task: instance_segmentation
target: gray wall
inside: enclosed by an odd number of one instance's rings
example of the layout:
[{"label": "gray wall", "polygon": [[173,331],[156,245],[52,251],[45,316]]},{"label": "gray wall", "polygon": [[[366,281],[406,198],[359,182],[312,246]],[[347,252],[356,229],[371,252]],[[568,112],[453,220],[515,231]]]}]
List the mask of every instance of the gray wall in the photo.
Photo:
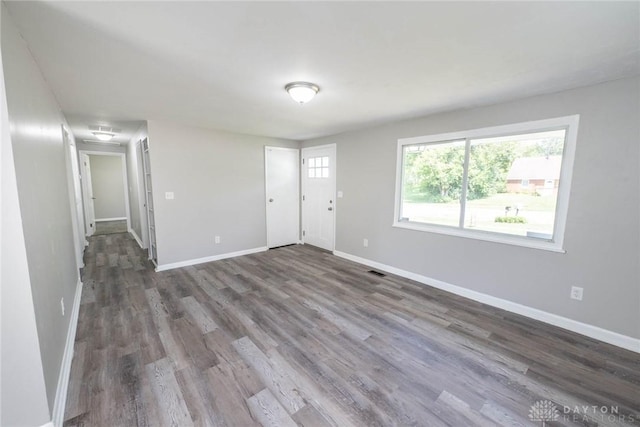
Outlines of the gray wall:
[{"label": "gray wall", "polygon": [[[7,426],[26,425],[41,426],[50,419],[38,338],[22,223],[18,198],[13,152],[10,137],[3,74],[0,60],[0,159],[1,204],[0,245],[0,372],[1,383],[0,390],[0,425]],[[3,19],[0,25],[0,39],[5,39],[4,35],[6,24],[4,4],[0,10]]]},{"label": "gray wall", "polygon": [[[435,115],[305,142],[303,146],[337,143],[337,189],[344,191],[344,198],[338,199],[336,250],[344,252],[613,331],[640,339],[640,277],[638,255],[640,251],[639,102],[639,80],[634,78],[507,103]],[[565,238],[566,254],[391,227],[393,220],[397,139],[563,116],[581,114]],[[569,299],[571,285],[584,287],[584,298],[581,302]],[[369,238],[369,248],[362,247],[363,238]]]},{"label": "gray wall", "polygon": [[146,121],[132,138],[127,147],[127,167],[130,207],[131,229],[142,242],[144,248],[148,247],[148,235],[145,202],[144,173],[142,161],[141,140],[147,137],[147,128]]},{"label": "gray wall", "polygon": [[95,216],[96,220],[115,218],[123,218],[127,217],[125,197],[123,162],[121,156],[103,155],[90,155],[91,179],[93,191]]},{"label": "gray wall", "polygon": [[[74,257],[73,234],[64,147],[62,137],[61,126],[65,121],[60,109],[24,42],[3,5],[2,18],[2,55],[7,101],[21,218],[43,371],[49,409],[53,406],[74,296],[79,274]],[[40,415],[41,407],[32,407],[25,401],[23,406],[9,409],[13,411],[23,410],[21,416],[31,424],[36,425],[34,417]],[[64,298],[67,309],[63,317],[60,307],[60,298]],[[25,319],[24,324],[28,325],[29,310],[24,313]],[[22,328],[22,322],[13,322],[12,327]],[[38,388],[33,388],[33,399],[37,399]],[[29,286],[22,281],[14,286]],[[16,388],[22,388],[23,384],[13,384]],[[25,421],[18,424],[29,424]],[[3,279],[3,289],[6,283]]]},{"label": "gray wall", "polygon": [[[149,121],[148,126],[158,248],[158,261],[160,265],[266,246],[265,188],[264,173],[264,145],[298,147],[298,142],[194,128],[165,122]],[[174,192],[175,200],[165,200],[165,192]],[[221,235],[221,244],[214,244],[214,235]]]}]

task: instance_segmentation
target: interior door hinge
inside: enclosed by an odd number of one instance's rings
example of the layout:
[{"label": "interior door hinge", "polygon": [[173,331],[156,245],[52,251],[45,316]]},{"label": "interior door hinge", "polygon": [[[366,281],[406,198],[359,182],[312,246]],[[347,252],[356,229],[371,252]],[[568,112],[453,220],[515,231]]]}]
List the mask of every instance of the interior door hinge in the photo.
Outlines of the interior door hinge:
[{"label": "interior door hinge", "polygon": [[302,234],[304,237],[306,234],[306,233],[303,229]]},{"label": "interior door hinge", "polygon": [[305,195],[303,195],[302,198],[303,201],[305,201]]},{"label": "interior door hinge", "polygon": [[305,164],[305,160],[303,157],[302,162],[303,166]]}]

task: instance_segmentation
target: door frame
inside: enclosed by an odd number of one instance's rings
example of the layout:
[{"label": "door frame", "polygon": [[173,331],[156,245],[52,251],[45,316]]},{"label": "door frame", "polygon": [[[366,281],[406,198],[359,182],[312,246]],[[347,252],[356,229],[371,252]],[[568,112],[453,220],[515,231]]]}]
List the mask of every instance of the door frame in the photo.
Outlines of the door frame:
[{"label": "door frame", "polygon": [[[79,157],[74,138],[69,130],[62,123],[61,128],[65,153],[65,161],[67,168],[67,172],[72,224],[73,228],[74,246],[76,254],[76,263],[79,268],[85,267],[83,257],[84,248],[88,243],[86,240],[85,233],[83,209],[82,186],[79,164]],[[77,196],[79,189],[79,198]]]},{"label": "door frame", "polygon": [[268,165],[267,156],[268,150],[287,151],[295,152],[298,158],[297,167],[298,166],[296,183],[298,199],[297,208],[297,214],[298,222],[297,220],[298,235],[297,244],[301,244],[301,204],[300,161],[300,149],[295,148],[268,146],[264,145],[264,150],[265,156],[264,160],[265,172],[265,224],[267,247],[271,248],[269,240],[269,208],[268,210],[269,202],[267,198],[269,194],[268,169]]},{"label": "door frame", "polygon": [[305,244],[305,236],[302,232],[305,228],[306,219],[305,216],[305,210],[303,206],[308,176],[305,172],[304,158],[306,158],[306,154],[309,150],[327,148],[332,149],[334,161],[334,186],[332,190],[334,196],[333,213],[333,228],[332,232],[333,236],[333,244],[330,251],[335,253],[336,241],[336,228],[338,206],[337,199],[337,167],[338,163],[337,158],[337,143],[332,143],[330,144],[318,145],[301,148],[300,163],[301,185],[301,195],[300,199],[301,207],[300,211],[301,213],[301,242]]},{"label": "door frame", "polygon": [[143,175],[144,206],[146,218],[147,234],[147,246],[148,258],[157,268],[158,264],[158,255],[157,238],[155,226],[155,204],[153,196],[153,185],[150,162],[150,150],[149,137],[140,138],[140,145],[142,157]]},{"label": "door frame", "polygon": [[136,171],[135,179],[138,193],[138,207],[140,218],[141,237],[139,236],[142,241],[142,249],[148,249],[149,245],[148,214],[147,208],[146,179],[144,161],[143,157],[144,153],[143,142],[146,138],[146,137],[138,139],[132,151],[135,151]]},{"label": "door frame", "polygon": [[[127,231],[131,232],[131,221],[128,179],[126,160],[126,154],[121,152],[112,152],[88,150],[79,150],[80,157],[84,154],[89,155],[116,156],[121,158],[123,181],[124,198],[126,215]],[[83,206],[86,210],[86,199],[85,201],[87,187],[86,186],[90,184],[85,176],[85,171],[83,167],[81,167],[83,190]],[[95,215],[95,209],[94,211],[94,217]],[[95,217],[94,222],[95,224]]]},{"label": "door frame", "polygon": [[95,228],[91,229],[90,228],[95,226],[95,212],[94,210],[93,220],[88,217],[89,207],[90,188],[92,185],[86,171],[87,167],[85,163],[85,153],[78,153],[79,157],[81,180],[82,201],[84,224],[84,231],[85,239],[92,236],[95,231]]}]

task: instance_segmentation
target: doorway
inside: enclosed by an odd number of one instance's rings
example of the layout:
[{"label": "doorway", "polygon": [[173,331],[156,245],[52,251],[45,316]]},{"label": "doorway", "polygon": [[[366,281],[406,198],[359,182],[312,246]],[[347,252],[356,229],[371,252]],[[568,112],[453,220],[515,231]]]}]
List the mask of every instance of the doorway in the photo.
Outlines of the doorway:
[{"label": "doorway", "polygon": [[335,144],[321,146],[302,148],[302,179],[302,238],[303,242],[326,250],[333,251],[335,242],[335,219],[336,205],[335,201],[336,189],[336,148]]},{"label": "doorway", "polygon": [[82,189],[86,236],[91,236],[97,234],[108,234],[128,232],[130,228],[130,217],[125,153],[91,151],[80,151],[80,169],[82,176]]},{"label": "doorway", "polygon": [[299,195],[300,191],[299,180],[299,149],[265,146],[265,173],[267,240],[267,247],[272,248],[299,243],[299,221],[300,213]]}]

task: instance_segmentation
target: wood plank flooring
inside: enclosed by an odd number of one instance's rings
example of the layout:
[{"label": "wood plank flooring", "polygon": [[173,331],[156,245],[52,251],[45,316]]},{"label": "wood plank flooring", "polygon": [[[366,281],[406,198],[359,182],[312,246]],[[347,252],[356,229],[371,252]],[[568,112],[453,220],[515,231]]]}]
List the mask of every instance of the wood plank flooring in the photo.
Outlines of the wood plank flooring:
[{"label": "wood plank flooring", "polygon": [[101,221],[95,222],[95,230],[94,235],[101,235],[123,233],[127,233],[127,224],[126,220],[116,220],[114,221]]},{"label": "wood plank flooring", "polygon": [[[549,425],[640,425],[640,355],[394,276],[378,277],[366,271],[370,269],[307,246],[292,246],[247,256],[157,273],[128,233],[93,236],[85,254],[84,284],[65,417],[65,426],[478,426]],[[532,405],[545,400],[559,411],[544,419],[540,412],[532,413]],[[564,405],[578,412],[565,414]]]}]

